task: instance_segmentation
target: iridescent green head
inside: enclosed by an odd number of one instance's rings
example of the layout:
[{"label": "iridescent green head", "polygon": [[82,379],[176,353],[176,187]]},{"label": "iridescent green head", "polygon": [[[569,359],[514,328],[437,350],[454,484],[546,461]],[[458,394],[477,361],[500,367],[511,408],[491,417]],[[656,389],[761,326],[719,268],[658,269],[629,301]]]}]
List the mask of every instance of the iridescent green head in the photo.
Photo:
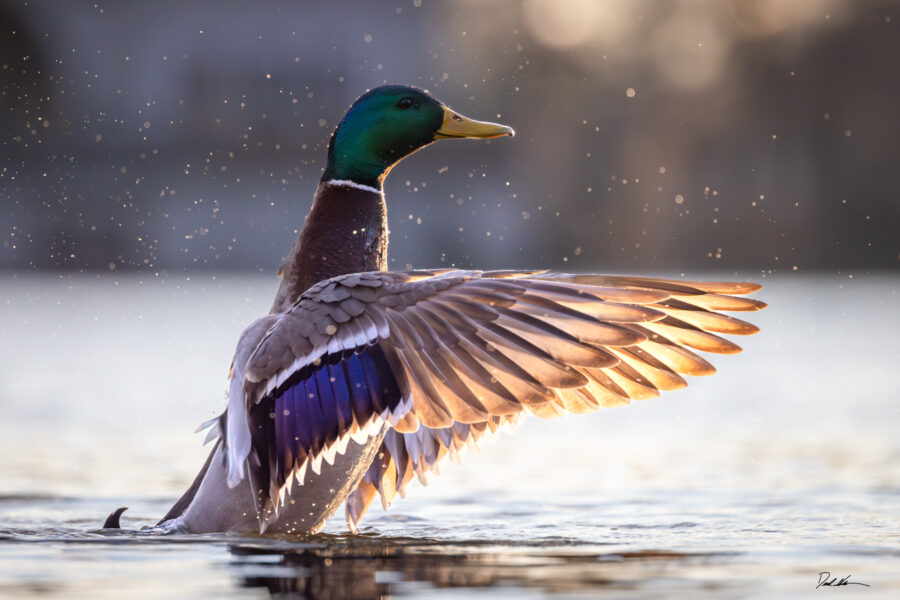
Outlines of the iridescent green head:
[{"label": "iridescent green head", "polygon": [[328,163],[321,180],[345,180],[380,189],[384,178],[392,167],[404,157],[438,139],[461,138],[488,138],[515,134],[508,126],[471,120],[455,113],[427,92],[410,86],[387,85],[373,89],[356,100],[331,136],[328,153]]}]

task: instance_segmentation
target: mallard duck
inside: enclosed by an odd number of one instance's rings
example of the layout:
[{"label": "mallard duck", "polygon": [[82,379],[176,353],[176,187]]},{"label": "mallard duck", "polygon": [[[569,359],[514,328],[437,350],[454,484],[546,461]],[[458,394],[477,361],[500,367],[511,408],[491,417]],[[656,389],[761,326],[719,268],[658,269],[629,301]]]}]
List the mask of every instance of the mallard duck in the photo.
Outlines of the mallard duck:
[{"label": "mallard duck", "polygon": [[391,272],[387,271],[388,224],[382,182],[401,159],[439,139],[514,136],[511,127],[464,118],[421,89],[393,85],[375,88],[356,100],[331,136],[327,163],[303,229],[279,270],[281,282],[269,313],[249,325],[240,335],[231,369],[227,410],[209,424],[215,445],[192,485],[159,523],[193,532],[243,531],[316,533],[343,502],[349,528],[354,531],[376,494],[386,508],[416,477],[425,481],[441,462],[529,412],[544,418],[620,405],[686,386],[684,375],[709,375],[715,368],[693,350],[729,354],[741,348],[716,334],[752,335],[758,328],[717,311],[755,311],[766,306],[761,301],[737,297],[760,289],[759,284],[736,282],[697,282],[624,276],[550,274],[542,271],[478,271],[450,270]]}]

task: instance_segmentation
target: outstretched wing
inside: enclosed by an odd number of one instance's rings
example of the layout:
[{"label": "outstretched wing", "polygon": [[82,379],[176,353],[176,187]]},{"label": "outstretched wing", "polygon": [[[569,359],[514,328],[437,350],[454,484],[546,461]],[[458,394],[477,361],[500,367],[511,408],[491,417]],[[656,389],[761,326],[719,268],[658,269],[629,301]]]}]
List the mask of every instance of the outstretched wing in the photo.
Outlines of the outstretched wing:
[{"label": "outstretched wing", "polygon": [[[543,417],[562,416],[564,407],[573,412],[591,412],[602,406],[625,405],[632,399],[645,399],[658,396],[660,391],[679,389],[687,385],[681,374],[708,375],[715,371],[713,366],[680,344],[716,353],[737,353],[740,347],[717,336],[704,335],[704,330],[745,335],[758,331],[753,325],[720,315],[703,314],[716,310],[735,311],[756,311],[765,307],[765,303],[756,300],[734,297],[727,294],[745,294],[761,289],[758,285],[739,282],[694,282],[618,276],[580,275],[547,275],[555,281],[630,289],[637,288],[666,292],[666,299],[644,305],[659,310],[667,315],[656,322],[633,325],[647,335],[648,340],[631,347],[610,348],[619,359],[619,365],[604,369],[609,378],[603,384],[607,393],[600,393],[598,403],[564,402],[564,398],[572,399],[570,393],[557,390],[561,400],[538,414]],[[447,456],[456,463],[467,448],[480,448],[482,438],[493,435],[500,427],[516,425],[519,413],[472,424],[456,423],[448,428],[432,429],[421,425],[415,433],[404,433],[393,429],[388,431],[373,462],[346,502],[346,521],[353,531],[377,494],[381,496],[382,505],[386,510],[397,494],[404,497],[407,486],[414,478],[427,485],[431,473],[439,474],[439,465]],[[694,312],[679,315],[678,310]],[[618,387],[616,377],[625,384]]]},{"label": "outstretched wing", "polygon": [[[538,274],[533,272],[420,271],[399,273],[361,273],[338,277],[313,286],[270,328],[247,361],[243,382],[245,421],[228,422],[228,439],[250,432],[252,452],[243,453],[229,448],[229,467],[239,481],[249,454],[250,474],[263,505],[272,501],[294,474],[344,451],[349,439],[379,435],[387,425],[400,434],[413,434],[423,424],[423,441],[434,446],[433,461],[424,461],[429,471],[465,428],[470,435],[496,427],[526,410],[544,418],[623,404],[687,385],[681,375],[711,374],[715,369],[691,349],[731,354],[740,348],[715,333],[748,334],[758,331],[754,325],[715,312],[719,310],[758,310],[764,303],[731,295],[754,292],[760,286],[746,283],[702,283],[611,276]],[[392,451],[409,453],[408,435]],[[402,484],[405,473],[395,460],[395,479]]]}]

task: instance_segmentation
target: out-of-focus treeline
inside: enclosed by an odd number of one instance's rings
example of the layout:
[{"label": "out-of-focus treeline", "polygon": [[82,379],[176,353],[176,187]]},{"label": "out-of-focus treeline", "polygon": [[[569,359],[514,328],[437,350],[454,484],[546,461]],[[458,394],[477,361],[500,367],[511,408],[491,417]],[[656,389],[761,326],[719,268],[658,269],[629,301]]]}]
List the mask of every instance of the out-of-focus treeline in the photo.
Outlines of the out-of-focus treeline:
[{"label": "out-of-focus treeline", "polygon": [[515,139],[442,142],[400,164],[387,179],[392,266],[546,267],[569,270],[680,270],[712,268],[771,271],[899,268],[900,259],[900,3],[853,0],[598,0],[326,2],[74,2],[4,0],[0,2],[0,269],[142,270],[159,274],[189,268],[274,270],[301,226],[322,169],[329,134],[356,96],[381,83],[408,83],[427,88],[458,111],[475,118],[501,121],[517,128]]}]

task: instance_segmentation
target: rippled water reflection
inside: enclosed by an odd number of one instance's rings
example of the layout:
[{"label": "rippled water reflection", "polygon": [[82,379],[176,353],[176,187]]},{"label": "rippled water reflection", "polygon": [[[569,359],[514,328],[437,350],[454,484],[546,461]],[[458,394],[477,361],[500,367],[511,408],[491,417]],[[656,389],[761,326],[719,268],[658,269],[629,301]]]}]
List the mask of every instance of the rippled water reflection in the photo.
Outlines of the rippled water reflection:
[{"label": "rippled water reflection", "polygon": [[[181,492],[206,456],[192,427],[224,406],[225,374],[236,335],[245,323],[266,309],[274,286],[269,277],[212,277],[206,274],[188,279],[1,277],[0,285],[0,408],[0,596],[117,597],[258,597],[284,591],[315,598],[359,598],[427,594],[442,597],[501,596],[746,597],[896,597],[900,587],[900,385],[893,373],[900,356],[896,335],[899,277],[770,277],[763,295],[772,308],[753,317],[764,333],[744,341],[745,355],[719,358],[716,377],[693,381],[691,389],[625,408],[551,422],[528,419],[515,435],[503,435],[459,466],[450,466],[427,488],[416,486],[386,513],[373,506],[360,536],[346,536],[338,518],[322,534],[308,538],[166,535],[146,531]],[[820,570],[873,586],[814,590]],[[107,512],[128,504],[121,532],[98,531]]]}]

